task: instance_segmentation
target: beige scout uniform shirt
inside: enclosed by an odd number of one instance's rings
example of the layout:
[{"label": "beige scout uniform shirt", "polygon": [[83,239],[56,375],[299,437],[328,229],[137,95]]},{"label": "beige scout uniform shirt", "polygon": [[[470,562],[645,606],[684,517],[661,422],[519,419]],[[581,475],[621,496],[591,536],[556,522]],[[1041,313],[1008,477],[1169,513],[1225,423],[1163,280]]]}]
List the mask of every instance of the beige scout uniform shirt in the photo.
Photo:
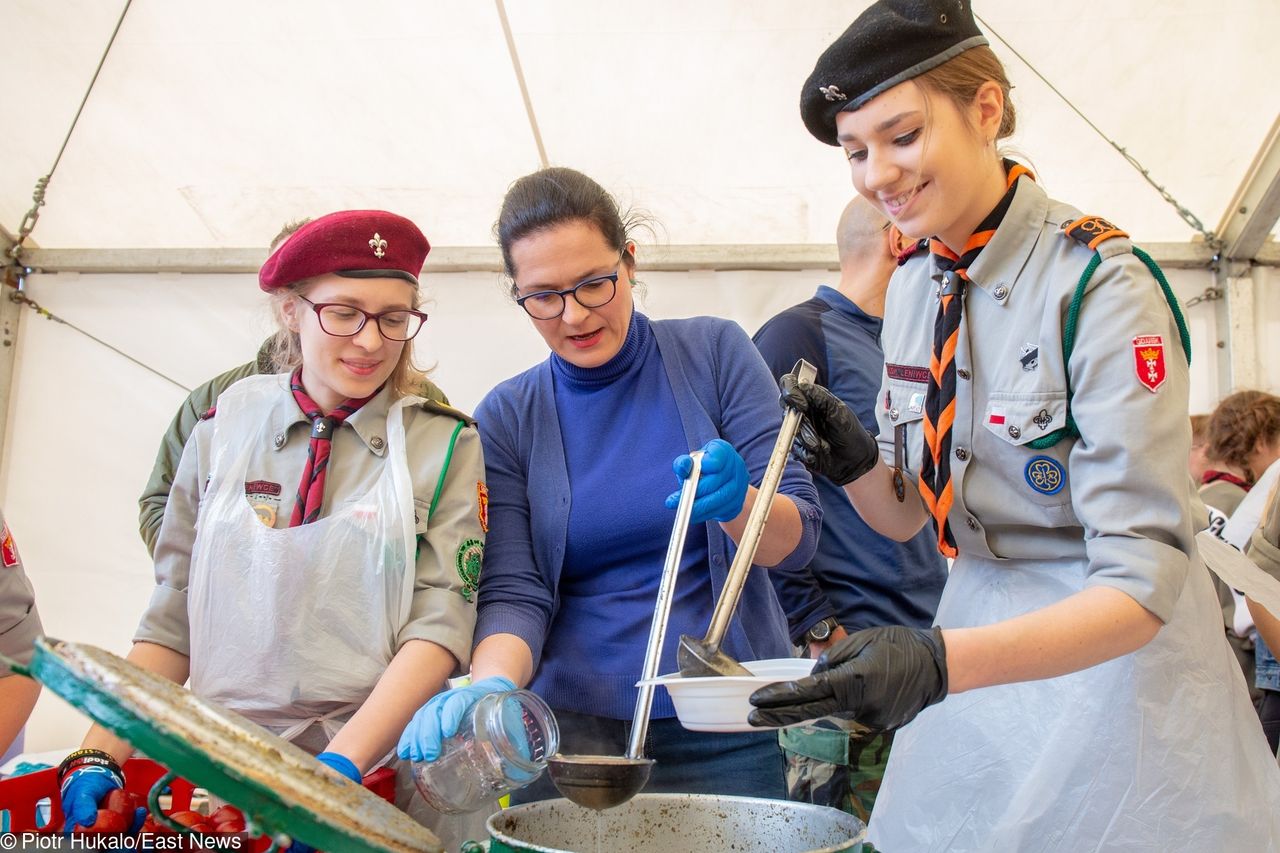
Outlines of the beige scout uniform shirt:
[{"label": "beige scout uniform shirt", "polygon": [[[16,541],[0,512],[0,653],[21,663],[29,664],[33,656],[33,644],[36,638],[43,634],[42,624],[35,604],[33,589],[25,573]],[[9,673],[0,670],[0,678]]]},{"label": "beige scout uniform shirt", "polygon": [[[1158,285],[1125,238],[1111,238],[1098,246],[1104,259],[1093,275],[1081,309],[1069,371],[1063,363],[1063,326],[1076,285],[1093,252],[1065,234],[1062,225],[1080,218],[1078,210],[1049,199],[1036,182],[1023,178],[998,232],[972,265],[956,352],[957,388],[951,464],[954,500],[949,519],[960,555],[1027,561],[1073,558],[1088,560],[1089,584],[1119,588],[1167,623],[1180,593],[1193,551],[1192,495],[1182,458],[1189,448],[1188,368],[1174,319]],[[897,271],[889,287],[883,332],[886,366],[878,414],[882,457],[893,466],[895,428],[905,427],[906,474],[917,478],[923,452],[922,416],[940,277],[931,258],[922,252]],[[1139,380],[1135,338],[1160,335],[1165,379],[1153,393]],[[1037,451],[1027,444],[1066,425],[1069,379],[1071,412],[1082,435]],[[1060,489],[1051,495],[1031,485],[1035,471],[1065,471]],[[1035,456],[1050,458],[1028,470]]]},{"label": "beige scout uniform shirt", "polygon": [[[459,661],[458,675],[468,670],[475,616],[475,588],[487,521],[487,507],[482,500],[484,472],[480,440],[474,425],[461,429],[449,457],[450,439],[463,417],[413,406],[404,408],[408,464],[413,485],[418,551],[410,617],[398,633],[396,650],[411,639],[430,640],[449,650]],[[194,428],[179,465],[155,549],[156,587],[133,640],[156,643],[189,656],[189,629],[186,593],[199,504],[209,473],[213,422],[204,420]],[[264,416],[263,446],[250,461],[246,482],[246,497],[264,523],[287,529],[309,446],[311,428],[288,389],[288,376],[283,374],[280,395]],[[367,493],[381,474],[386,444],[385,430],[392,397],[386,388],[346,420],[333,439],[321,518],[344,496]],[[434,513],[429,512],[442,472],[445,476]]]}]

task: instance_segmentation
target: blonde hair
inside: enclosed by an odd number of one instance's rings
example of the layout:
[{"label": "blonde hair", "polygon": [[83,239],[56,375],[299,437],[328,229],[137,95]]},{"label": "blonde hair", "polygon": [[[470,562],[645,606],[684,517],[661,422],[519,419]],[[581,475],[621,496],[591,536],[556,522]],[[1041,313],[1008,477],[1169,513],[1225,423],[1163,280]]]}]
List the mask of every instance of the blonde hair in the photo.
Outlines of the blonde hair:
[{"label": "blonde hair", "polygon": [[[278,373],[291,373],[303,365],[303,357],[299,333],[289,329],[284,307],[291,302],[298,304],[298,299],[315,280],[305,279],[270,293],[271,305],[277,328],[268,344],[273,370]],[[394,398],[417,395],[427,380],[427,374],[413,366],[413,340],[405,341],[400,357],[387,382]],[[413,287],[412,308],[416,310],[420,307],[422,301],[419,287]]]},{"label": "blonde hair", "polygon": [[947,98],[956,106],[964,120],[968,123],[967,109],[972,105],[980,87],[988,81],[996,82],[1003,94],[1003,114],[995,139],[1005,139],[1012,135],[1016,128],[1016,112],[1010,97],[1011,85],[1003,65],[988,46],[979,46],[968,50],[915,78],[916,82],[928,93],[936,94]]}]

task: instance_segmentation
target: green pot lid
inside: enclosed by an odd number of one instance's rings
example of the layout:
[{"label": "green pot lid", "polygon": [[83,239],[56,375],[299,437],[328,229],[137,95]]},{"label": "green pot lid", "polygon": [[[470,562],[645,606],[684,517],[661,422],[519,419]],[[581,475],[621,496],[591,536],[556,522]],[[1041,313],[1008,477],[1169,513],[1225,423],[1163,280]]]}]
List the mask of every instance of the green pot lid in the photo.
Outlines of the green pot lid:
[{"label": "green pot lid", "polygon": [[440,842],[430,831],[367,789],[337,776],[307,753],[239,715],[204,701],[184,688],[94,646],[42,638],[37,641],[34,661],[26,669],[32,677],[149,757],[242,810],[259,831],[278,840],[284,834],[320,849],[359,853],[444,853]]}]

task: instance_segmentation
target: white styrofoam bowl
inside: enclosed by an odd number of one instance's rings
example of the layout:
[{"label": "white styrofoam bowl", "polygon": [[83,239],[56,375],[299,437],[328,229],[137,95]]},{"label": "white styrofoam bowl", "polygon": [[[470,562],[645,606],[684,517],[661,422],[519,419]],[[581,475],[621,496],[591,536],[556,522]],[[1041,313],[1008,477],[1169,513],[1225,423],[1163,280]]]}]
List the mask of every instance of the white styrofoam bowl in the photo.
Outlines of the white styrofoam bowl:
[{"label": "white styrofoam bowl", "polygon": [[667,688],[683,728],[694,731],[723,732],[740,732],[761,731],[764,727],[753,726],[746,720],[752,708],[748,698],[757,689],[771,683],[801,678],[810,673],[816,661],[806,658],[785,658],[743,662],[743,666],[754,674],[750,676],[700,677],[684,678],[678,673],[659,676],[648,681],[639,682],[637,686],[650,683]]}]

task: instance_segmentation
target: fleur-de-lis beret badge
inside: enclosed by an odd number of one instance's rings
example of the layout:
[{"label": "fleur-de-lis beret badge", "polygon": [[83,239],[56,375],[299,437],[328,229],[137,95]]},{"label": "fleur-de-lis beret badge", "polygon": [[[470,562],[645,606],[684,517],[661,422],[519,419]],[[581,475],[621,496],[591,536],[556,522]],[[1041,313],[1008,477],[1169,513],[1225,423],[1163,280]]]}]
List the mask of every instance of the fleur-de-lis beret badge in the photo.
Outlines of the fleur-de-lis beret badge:
[{"label": "fleur-de-lis beret badge", "polygon": [[388,244],[386,240],[380,237],[379,233],[375,232],[372,239],[368,243],[375,256],[380,259],[385,256],[385,250]]},{"label": "fleur-de-lis beret badge", "polygon": [[849,100],[848,96],[842,93],[836,85],[824,86],[820,87],[820,91],[827,101]]}]

